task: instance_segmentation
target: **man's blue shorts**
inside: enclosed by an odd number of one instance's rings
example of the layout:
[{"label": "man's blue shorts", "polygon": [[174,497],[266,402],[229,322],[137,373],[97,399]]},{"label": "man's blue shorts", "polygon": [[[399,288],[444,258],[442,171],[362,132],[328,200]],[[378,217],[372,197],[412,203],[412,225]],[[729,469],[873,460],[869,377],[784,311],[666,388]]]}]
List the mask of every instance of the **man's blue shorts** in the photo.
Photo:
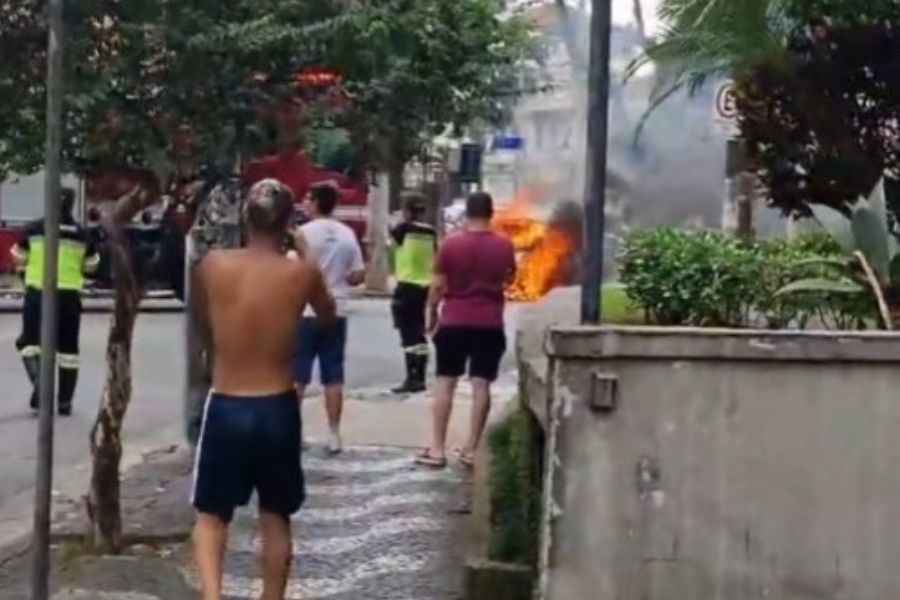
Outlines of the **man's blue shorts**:
[{"label": "man's blue shorts", "polygon": [[294,390],[277,395],[260,397],[236,397],[212,393],[206,404],[196,457],[192,505],[200,512],[218,517],[227,523],[232,520],[235,509],[248,504],[253,492],[257,493],[260,510],[288,518],[299,510],[305,499],[305,485],[301,462],[302,425],[298,399]]},{"label": "man's blue shorts", "polygon": [[314,363],[318,360],[321,382],[323,386],[339,385],[344,383],[344,373],[345,351],[347,340],[347,322],[344,317],[333,321],[323,322],[311,317],[303,317],[299,325],[295,358],[295,382],[308,386],[312,380]]}]

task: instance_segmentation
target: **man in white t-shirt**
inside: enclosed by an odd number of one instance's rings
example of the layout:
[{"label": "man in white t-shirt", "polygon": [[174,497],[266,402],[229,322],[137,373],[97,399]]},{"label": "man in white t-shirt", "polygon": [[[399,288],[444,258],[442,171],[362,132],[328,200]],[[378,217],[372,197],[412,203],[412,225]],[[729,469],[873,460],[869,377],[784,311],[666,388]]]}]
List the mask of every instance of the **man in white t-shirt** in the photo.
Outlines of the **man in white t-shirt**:
[{"label": "man in white t-shirt", "polygon": [[328,288],[336,303],[338,318],[336,322],[320,323],[309,310],[302,317],[298,334],[295,368],[295,379],[298,395],[302,400],[305,389],[311,382],[314,363],[318,360],[321,383],[324,389],[330,436],[328,447],[329,453],[336,454],[342,451],[340,428],[343,405],[344,367],[347,336],[346,305],[352,288],[365,282],[365,267],[360,246],[353,230],[332,217],[338,198],[337,189],[332,185],[320,184],[313,187],[305,200],[304,209],[311,220],[300,227],[295,240],[295,251],[299,258],[314,261],[323,274]]}]

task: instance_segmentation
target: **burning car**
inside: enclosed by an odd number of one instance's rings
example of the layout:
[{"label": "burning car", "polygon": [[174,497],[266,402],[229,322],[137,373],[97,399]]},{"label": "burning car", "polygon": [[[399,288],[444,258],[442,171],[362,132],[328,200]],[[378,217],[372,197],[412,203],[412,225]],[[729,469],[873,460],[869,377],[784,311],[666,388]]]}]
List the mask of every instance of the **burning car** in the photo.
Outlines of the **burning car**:
[{"label": "burning car", "polygon": [[514,280],[507,286],[507,299],[518,302],[533,302],[541,299],[555,287],[570,285],[580,280],[579,258],[582,246],[582,229],[583,211],[576,201],[564,201],[549,206],[539,200],[542,194],[537,191],[523,193],[512,203],[499,209],[495,215],[493,225],[496,231],[510,239],[513,243],[517,254],[517,270]]}]

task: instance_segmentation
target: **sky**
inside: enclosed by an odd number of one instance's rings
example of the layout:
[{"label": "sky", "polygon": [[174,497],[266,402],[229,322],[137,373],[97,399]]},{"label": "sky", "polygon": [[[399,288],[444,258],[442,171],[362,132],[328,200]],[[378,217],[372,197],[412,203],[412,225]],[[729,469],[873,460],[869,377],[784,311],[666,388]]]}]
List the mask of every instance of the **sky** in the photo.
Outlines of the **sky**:
[{"label": "sky", "polygon": [[[611,0],[613,9],[613,19],[616,24],[628,24],[634,22],[633,13],[633,4],[632,0]],[[659,24],[656,16],[657,8],[660,0],[641,0],[648,30],[648,34],[653,35],[656,31]]]},{"label": "sky", "polygon": [[[632,23],[634,21],[633,14],[633,0],[609,0],[612,2],[613,16],[613,20],[616,24],[625,25]],[[662,0],[641,0],[646,24],[648,29],[648,33],[652,35],[657,31],[659,24],[656,14],[658,6]],[[517,6],[528,5],[533,6],[541,3],[541,0],[513,0],[513,6]],[[573,6],[585,5],[590,12],[591,0],[567,0],[567,3]],[[544,3],[549,3],[555,0],[543,0]]]}]

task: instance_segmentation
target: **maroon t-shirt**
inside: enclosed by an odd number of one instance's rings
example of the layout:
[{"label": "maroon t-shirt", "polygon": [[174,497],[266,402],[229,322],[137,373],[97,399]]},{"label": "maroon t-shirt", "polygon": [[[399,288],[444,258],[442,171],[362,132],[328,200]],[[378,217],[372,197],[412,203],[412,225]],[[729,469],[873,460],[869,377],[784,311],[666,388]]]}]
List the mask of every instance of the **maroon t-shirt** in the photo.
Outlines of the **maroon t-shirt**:
[{"label": "maroon t-shirt", "polygon": [[442,307],[440,322],[441,326],[461,326],[483,328],[504,328],[503,314],[505,301],[504,290],[506,282],[515,269],[515,253],[512,243],[507,239],[491,231],[466,231],[448,237],[441,245],[435,267],[436,272],[446,278],[447,286]]}]

